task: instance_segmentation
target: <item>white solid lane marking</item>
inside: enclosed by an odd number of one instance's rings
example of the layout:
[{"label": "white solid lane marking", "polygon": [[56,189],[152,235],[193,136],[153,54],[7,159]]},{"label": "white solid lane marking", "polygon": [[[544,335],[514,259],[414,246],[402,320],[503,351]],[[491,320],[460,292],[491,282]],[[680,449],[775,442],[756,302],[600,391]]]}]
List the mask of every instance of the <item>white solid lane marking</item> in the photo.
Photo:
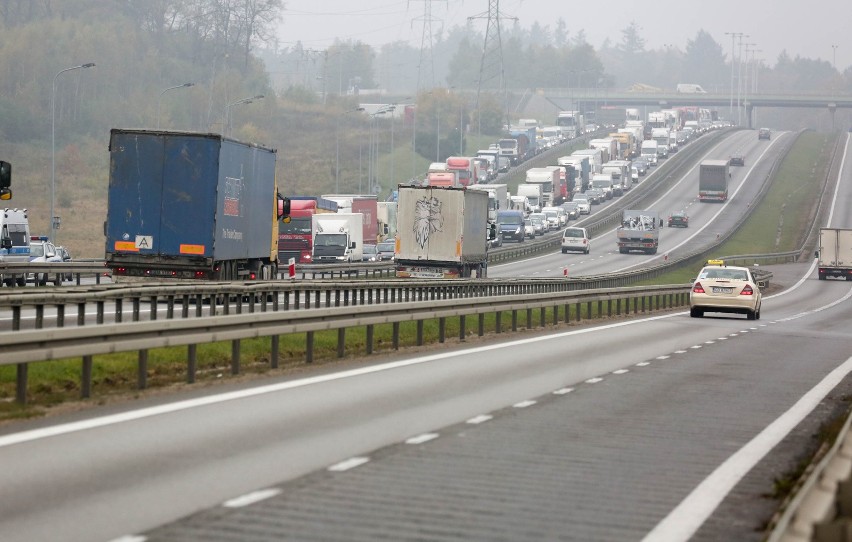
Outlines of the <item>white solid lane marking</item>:
[{"label": "white solid lane marking", "polygon": [[552,392],[555,395],[564,395],[570,393],[574,390],[574,388],[570,388],[566,387],[567,388],[561,388]]},{"label": "white solid lane marking", "polygon": [[466,421],[467,424],[474,424],[472,425],[480,424],[493,419],[493,416],[489,415],[481,415],[471,418]]},{"label": "white solid lane marking", "polygon": [[527,400],[514,404],[513,407],[516,408],[526,408],[535,404],[536,404],[536,401],[532,400]]},{"label": "white solid lane marking", "polygon": [[222,505],[227,508],[241,508],[276,496],[282,493],[282,490],[277,488],[269,488],[271,489],[260,490],[252,492],[224,502]]},{"label": "white solid lane marking", "polygon": [[334,472],[343,472],[357,467],[369,462],[370,459],[367,457],[355,457],[342,461],[327,468],[327,470]]},{"label": "white solid lane marking", "polygon": [[405,441],[406,444],[421,444],[435,439],[439,437],[439,434],[435,433],[425,433],[420,435],[410,438]]},{"label": "white solid lane marking", "polygon": [[676,507],[644,537],[643,542],[657,542],[686,541],[693,535],[713,512],[724,498],[757,463],[795,428],[852,370],[852,357],[850,357],[804,395],[794,405],[720,465],[706,478]]}]

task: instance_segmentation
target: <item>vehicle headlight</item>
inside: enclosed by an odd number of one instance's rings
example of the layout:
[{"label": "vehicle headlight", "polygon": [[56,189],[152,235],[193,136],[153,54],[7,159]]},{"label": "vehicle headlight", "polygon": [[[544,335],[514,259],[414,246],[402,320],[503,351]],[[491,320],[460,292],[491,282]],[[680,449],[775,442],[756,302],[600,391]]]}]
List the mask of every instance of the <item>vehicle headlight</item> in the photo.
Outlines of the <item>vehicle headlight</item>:
[{"label": "vehicle headlight", "polygon": [[515,233],[518,234],[519,234],[521,230],[519,226],[518,228],[517,228]]}]

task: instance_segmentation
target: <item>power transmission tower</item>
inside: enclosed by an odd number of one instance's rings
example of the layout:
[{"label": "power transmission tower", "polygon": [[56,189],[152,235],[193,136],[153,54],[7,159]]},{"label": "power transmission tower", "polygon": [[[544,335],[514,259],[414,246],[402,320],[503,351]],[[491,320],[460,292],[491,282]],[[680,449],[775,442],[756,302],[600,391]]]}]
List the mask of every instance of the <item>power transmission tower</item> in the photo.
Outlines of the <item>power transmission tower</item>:
[{"label": "power transmission tower", "polygon": [[508,93],[504,68],[500,23],[500,19],[517,20],[517,17],[509,16],[502,16],[499,9],[499,0],[489,0],[488,11],[467,18],[469,21],[475,19],[487,19],[485,37],[481,59],[479,77],[477,83],[477,91],[475,108],[480,118],[479,131],[481,135],[480,97],[483,86],[493,88],[496,80],[499,93],[503,96],[505,103],[507,126],[509,122]]},{"label": "power transmission tower", "polygon": [[[433,39],[432,22],[441,22],[441,20],[432,18],[431,4],[434,0],[415,0],[424,2],[424,13],[422,17],[418,17],[412,20],[412,28],[414,22],[422,22],[423,26],[422,28],[420,54],[419,58],[417,82],[417,92],[421,89],[422,73],[423,69],[428,61],[430,81],[430,88],[435,86],[435,71],[433,51]],[[411,1],[409,0],[409,7]]]}]

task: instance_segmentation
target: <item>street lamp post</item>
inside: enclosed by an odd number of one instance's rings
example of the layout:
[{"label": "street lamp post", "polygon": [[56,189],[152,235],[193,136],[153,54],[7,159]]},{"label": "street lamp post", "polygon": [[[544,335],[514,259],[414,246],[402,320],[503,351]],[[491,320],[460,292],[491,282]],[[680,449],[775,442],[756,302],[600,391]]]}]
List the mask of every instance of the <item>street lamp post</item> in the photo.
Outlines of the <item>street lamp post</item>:
[{"label": "street lamp post", "polygon": [[188,82],[183,84],[167,88],[160,92],[158,97],[157,108],[157,130],[161,129],[160,128],[160,113],[161,99],[163,95],[167,92],[171,90],[182,88],[191,87],[196,83]]},{"label": "street lamp post", "polygon": [[66,72],[79,69],[84,69],[94,67],[95,63],[92,62],[64,69],[55,74],[52,84],[51,104],[52,116],[51,132],[52,154],[51,194],[50,209],[50,239],[53,243],[55,239],[56,222],[55,211],[55,188],[56,184],[55,177],[55,109],[56,81],[59,75]]},{"label": "street lamp post", "polygon": [[836,51],[839,45],[833,44],[831,46],[833,50],[833,60],[832,65],[834,70],[836,70]]},{"label": "street lamp post", "polygon": [[345,111],[337,117],[336,136],[336,168],[335,172],[336,188],[336,193],[340,193],[339,190],[339,129],[340,119],[342,116],[352,112],[361,111],[365,109],[362,107],[358,107],[353,109]]},{"label": "street lamp post", "polygon": [[257,95],[252,97],[241,99],[226,105],[225,109],[223,122],[226,129],[222,131],[227,135],[230,135],[230,129],[231,125],[230,112],[231,107],[236,106],[234,105],[248,104],[252,103],[256,100],[265,98],[265,95]]},{"label": "street lamp post", "polygon": [[731,59],[731,74],[730,97],[730,102],[729,113],[730,121],[733,122],[734,79],[735,67],[736,54],[735,43],[737,37],[743,35],[742,33],[730,32],[725,32],[725,35],[730,35],[732,40]]}]

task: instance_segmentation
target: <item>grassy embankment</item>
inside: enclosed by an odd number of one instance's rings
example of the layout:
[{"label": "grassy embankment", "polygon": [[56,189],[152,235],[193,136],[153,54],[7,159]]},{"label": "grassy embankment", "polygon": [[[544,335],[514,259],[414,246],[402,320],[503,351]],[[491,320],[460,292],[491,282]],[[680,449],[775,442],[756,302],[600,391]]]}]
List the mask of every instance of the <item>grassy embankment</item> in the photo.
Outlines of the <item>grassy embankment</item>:
[{"label": "grassy embankment", "polygon": [[[787,251],[799,246],[820,182],[824,178],[833,137],[807,132],[801,136],[782,165],[769,192],[742,229],[717,251],[719,255]],[[78,400],[81,365],[79,358],[30,365],[29,405],[21,406],[12,402],[15,390],[15,367],[0,367],[0,420],[44,415],[51,406]],[[135,390],[137,361],[136,352],[95,356],[93,372],[93,398],[85,403],[99,404],[114,396],[132,397],[142,393]],[[268,339],[246,340],[241,345],[243,374],[276,375],[306,367],[304,362],[305,334],[282,336],[280,346],[279,369],[271,370]],[[148,389],[159,389],[182,383],[186,378],[186,348],[169,348],[149,351]],[[217,343],[198,346],[198,385],[230,380],[231,343]],[[332,331],[315,333],[314,366],[336,362],[337,332]],[[354,328],[347,331],[346,359],[351,360],[365,353],[366,328]],[[392,329],[389,324],[375,327],[374,352],[391,352]],[[656,284],[677,284],[691,281],[696,270],[686,268],[655,280]],[[400,348],[416,347],[416,327],[413,322],[400,325]],[[525,311],[518,313],[518,330],[541,327],[541,311],[534,310],[528,323]],[[424,323],[425,344],[438,343],[439,324],[434,320]],[[447,319],[445,331],[448,343],[458,342],[459,324],[458,319]],[[492,314],[485,318],[486,335],[496,332],[496,316]],[[467,318],[467,337],[476,341],[476,318]],[[502,313],[501,330],[511,332],[511,313]],[[552,309],[545,310],[545,322],[553,323]],[[576,306],[572,306],[569,317],[572,322],[577,322]],[[597,305],[592,305],[592,317],[598,317]],[[582,316],[586,320],[585,307]]]}]

